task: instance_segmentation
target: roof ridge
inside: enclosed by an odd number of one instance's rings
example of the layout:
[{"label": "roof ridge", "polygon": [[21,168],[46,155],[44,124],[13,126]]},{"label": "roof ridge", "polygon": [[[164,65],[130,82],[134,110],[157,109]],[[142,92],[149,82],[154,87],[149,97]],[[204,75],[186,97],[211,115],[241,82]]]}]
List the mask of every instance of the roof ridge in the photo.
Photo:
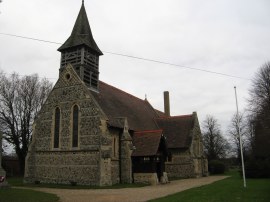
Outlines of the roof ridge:
[{"label": "roof ridge", "polygon": [[147,99],[143,101],[146,102],[146,103],[154,113],[155,113],[156,117],[153,117],[153,120],[155,124],[157,127],[158,129],[159,127],[157,121],[156,123],[156,118],[161,116],[157,113],[157,111],[150,103]]},{"label": "roof ridge", "polygon": [[164,112],[160,110],[154,108],[156,112],[158,112],[164,114]]},{"label": "roof ridge", "polygon": [[155,118],[158,119],[168,119],[181,118],[191,117],[194,115],[192,114],[188,114],[184,115],[172,116],[166,116]]},{"label": "roof ridge", "polygon": [[146,99],[142,101],[146,102],[149,106],[154,112],[157,116],[158,118],[159,116],[157,112],[157,111],[161,111],[156,109],[155,109],[147,99]]}]

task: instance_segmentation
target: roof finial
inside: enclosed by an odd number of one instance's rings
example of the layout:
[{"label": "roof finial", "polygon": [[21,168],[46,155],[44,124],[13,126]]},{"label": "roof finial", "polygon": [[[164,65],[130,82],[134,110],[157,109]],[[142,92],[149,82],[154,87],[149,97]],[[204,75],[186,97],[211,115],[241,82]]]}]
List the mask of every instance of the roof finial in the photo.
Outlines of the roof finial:
[{"label": "roof finial", "polygon": [[84,5],[84,0],[82,0],[82,4]]}]

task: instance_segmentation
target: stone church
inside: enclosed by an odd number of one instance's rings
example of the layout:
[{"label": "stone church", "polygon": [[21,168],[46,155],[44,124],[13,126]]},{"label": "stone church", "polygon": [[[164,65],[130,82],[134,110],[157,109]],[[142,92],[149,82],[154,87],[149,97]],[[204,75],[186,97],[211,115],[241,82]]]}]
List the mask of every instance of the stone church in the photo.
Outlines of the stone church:
[{"label": "stone church", "polygon": [[102,186],[121,183],[144,182],[154,184],[165,182],[172,177],[196,177],[208,175],[207,161],[204,154],[200,128],[196,112],[189,115],[177,116],[170,116],[168,92],[164,92],[165,113],[157,110],[146,100],[141,99],[99,80],[99,56],[103,55],[93,37],[83,2],[70,36],[58,50],[61,54],[61,63],[59,71],[59,77],[56,83],[34,122],[32,141],[27,155],[24,179],[26,183],[48,183],[94,185]]}]

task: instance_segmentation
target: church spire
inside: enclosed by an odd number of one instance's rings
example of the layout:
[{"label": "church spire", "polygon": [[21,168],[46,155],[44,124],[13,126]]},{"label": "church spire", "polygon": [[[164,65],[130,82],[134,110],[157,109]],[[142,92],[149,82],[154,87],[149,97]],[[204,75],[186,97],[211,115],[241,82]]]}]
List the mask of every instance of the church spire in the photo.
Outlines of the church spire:
[{"label": "church spire", "polygon": [[77,46],[84,45],[88,46],[90,48],[94,51],[99,55],[103,55],[103,54],[99,48],[94,40],[89,23],[84,5],[84,1],[82,1],[82,5],[71,34],[70,36],[65,42],[65,43],[57,50],[61,52],[65,49]]},{"label": "church spire", "polygon": [[99,56],[103,54],[97,45],[92,35],[89,23],[84,5],[84,0],[82,0],[82,4],[70,37],[66,40],[64,44],[57,50],[61,52],[61,65],[60,70],[65,67],[69,64],[71,64],[81,79],[91,90],[98,91],[99,81]]}]

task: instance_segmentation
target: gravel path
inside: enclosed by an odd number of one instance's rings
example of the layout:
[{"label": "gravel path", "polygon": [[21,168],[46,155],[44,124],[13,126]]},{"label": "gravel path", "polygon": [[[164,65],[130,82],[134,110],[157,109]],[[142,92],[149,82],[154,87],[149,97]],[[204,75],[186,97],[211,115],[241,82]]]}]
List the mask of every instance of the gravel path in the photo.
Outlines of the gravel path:
[{"label": "gravel path", "polygon": [[179,180],[173,181],[167,184],[163,185],[149,186],[138,188],[111,189],[64,189],[42,188],[34,188],[32,189],[55,194],[60,197],[60,202],[143,202],[152,199],[158,198],[179,192],[195,187],[198,187],[204,185],[209,184],[214,182],[229,177],[227,176],[210,176],[208,177],[196,178]]}]

